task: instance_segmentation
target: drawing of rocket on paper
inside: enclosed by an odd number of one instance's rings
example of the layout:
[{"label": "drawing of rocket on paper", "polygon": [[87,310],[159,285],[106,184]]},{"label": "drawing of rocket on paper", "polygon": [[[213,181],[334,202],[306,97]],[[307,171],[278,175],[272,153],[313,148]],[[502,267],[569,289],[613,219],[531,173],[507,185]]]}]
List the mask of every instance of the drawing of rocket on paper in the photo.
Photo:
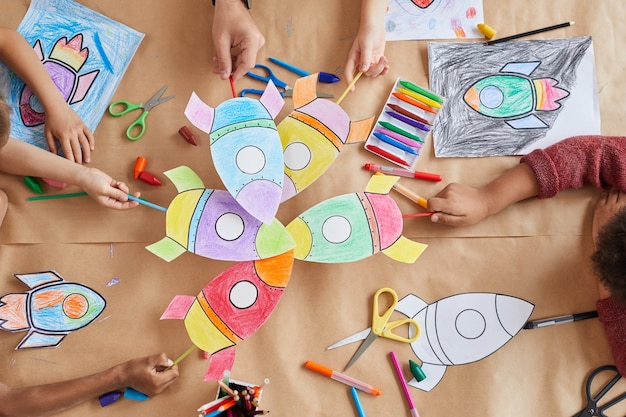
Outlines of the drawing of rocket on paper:
[{"label": "drawing of rocket on paper", "polygon": [[484,36],[477,30],[477,25],[483,22],[483,7],[482,0],[459,0],[452,2],[445,0],[390,0],[385,18],[386,40],[391,41],[427,39],[468,39],[481,38]]},{"label": "drawing of rocket on paper", "polygon": [[494,293],[463,293],[441,299],[429,305],[414,294],[410,294],[401,299],[396,307],[397,311],[418,322],[421,329],[420,337],[416,341],[411,343],[412,350],[422,362],[421,368],[428,377],[419,383],[414,377],[408,384],[424,391],[430,391],[441,381],[448,366],[467,364],[481,360],[500,349],[520,331],[532,313],[534,305],[520,298]]},{"label": "drawing of rocket on paper", "polygon": [[[90,130],[95,131],[107,107],[144,35],[126,26],[71,0],[32,0],[28,10],[17,30],[33,48],[68,104],[81,118]],[[41,104],[28,87],[4,65],[0,63],[0,81],[7,86],[6,91],[2,91],[13,110],[11,117],[11,136],[47,150],[48,146],[43,133],[45,116]]]},{"label": "drawing of rocket on paper", "polygon": [[537,41],[513,41],[491,46],[476,44],[445,43],[429,44],[430,88],[440,94],[446,94],[447,100],[433,129],[433,139],[436,157],[493,156],[526,154],[534,149],[546,147],[569,136],[600,133],[599,109],[592,41],[590,37]]},{"label": "drawing of rocket on paper", "polygon": [[28,332],[15,349],[45,347],[55,347],[70,333],[86,326],[95,320],[102,312],[107,304],[102,296],[90,288],[78,283],[65,282],[63,278],[55,271],[46,271],[13,275],[32,290],[22,293],[13,293],[7,294],[0,298],[0,329],[12,332]]}]

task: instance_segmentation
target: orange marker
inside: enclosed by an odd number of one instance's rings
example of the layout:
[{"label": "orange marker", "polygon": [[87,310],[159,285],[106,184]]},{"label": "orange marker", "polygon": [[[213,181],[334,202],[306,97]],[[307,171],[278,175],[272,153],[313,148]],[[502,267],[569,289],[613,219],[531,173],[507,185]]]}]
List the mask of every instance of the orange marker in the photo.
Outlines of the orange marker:
[{"label": "orange marker", "polygon": [[380,396],[383,392],[379,388],[356,379],[308,360],[304,365],[306,368],[325,376],[372,395]]},{"label": "orange marker", "polygon": [[144,172],[147,162],[146,158],[142,157],[143,156],[138,156],[135,163],[134,168],[134,179],[138,179],[141,173]]}]

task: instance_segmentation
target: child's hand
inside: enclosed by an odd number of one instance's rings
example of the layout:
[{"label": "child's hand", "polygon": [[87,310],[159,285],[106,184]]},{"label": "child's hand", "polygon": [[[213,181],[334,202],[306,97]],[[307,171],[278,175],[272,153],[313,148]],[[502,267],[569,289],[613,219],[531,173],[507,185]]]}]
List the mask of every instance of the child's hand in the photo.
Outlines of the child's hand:
[{"label": "child's hand", "polygon": [[120,385],[130,387],[151,397],[161,393],[164,390],[179,376],[178,368],[175,364],[171,369],[166,369],[174,363],[163,353],[146,357],[133,359],[117,366]]},{"label": "child's hand", "polygon": [[46,110],[46,121],[44,131],[48,146],[51,152],[56,154],[58,150],[56,140],[60,142],[62,151],[67,159],[80,164],[90,162],[90,153],[94,148],[95,141],[92,133],[87,127],[77,113],[67,105]]},{"label": "child's hand", "polygon": [[451,183],[436,195],[428,200],[428,209],[437,212],[430,217],[432,222],[452,226],[466,226],[478,223],[489,215],[489,211],[488,200],[482,190],[456,183]]},{"label": "child's hand", "polygon": [[363,72],[365,76],[375,77],[381,75],[385,75],[389,69],[388,63],[384,55],[385,45],[385,35],[384,26],[382,24],[363,25],[361,26],[348,55],[348,59],[345,66],[344,74],[347,85],[353,80],[356,71]]},{"label": "child's hand", "polygon": [[[128,199],[129,188],[125,183],[115,180],[103,172],[95,168],[89,167],[77,183],[85,191],[100,204],[106,207],[121,210],[129,209],[137,206],[139,203]],[[134,197],[139,197],[139,193],[134,193]]]}]

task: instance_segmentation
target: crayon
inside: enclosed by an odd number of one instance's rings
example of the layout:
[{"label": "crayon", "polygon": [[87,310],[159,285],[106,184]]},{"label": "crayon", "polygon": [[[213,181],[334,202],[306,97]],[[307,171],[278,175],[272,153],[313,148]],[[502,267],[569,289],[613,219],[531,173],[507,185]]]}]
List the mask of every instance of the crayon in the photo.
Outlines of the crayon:
[{"label": "crayon", "polygon": [[386,114],[409,125],[426,132],[430,130],[428,127],[421,123],[413,120],[409,118],[395,112],[391,111],[386,111]]},{"label": "crayon", "polygon": [[421,142],[410,139],[390,130],[380,127],[376,127],[375,131],[388,136],[413,148],[420,149],[423,145]]},{"label": "crayon", "polygon": [[407,166],[407,167],[411,165],[407,162],[387,151],[377,146],[369,144],[364,147],[372,152],[390,160],[401,165]]},{"label": "crayon", "polygon": [[427,97],[439,103],[443,103],[443,99],[431,92],[415,84],[408,81],[407,81],[402,80],[398,82],[403,86],[410,90]]},{"label": "crayon", "polygon": [[34,177],[30,176],[26,176],[25,178],[24,176],[24,182],[27,187],[31,190],[39,194],[43,194],[43,190],[41,186]]},{"label": "crayon", "polygon": [[424,140],[417,136],[396,126],[391,123],[383,121],[379,121],[378,123],[383,127],[401,135],[419,142],[424,143]]},{"label": "crayon", "polygon": [[400,92],[393,92],[392,95],[400,100],[417,107],[428,112],[435,114],[437,113],[434,109],[427,105],[418,101],[407,95]]},{"label": "crayon", "polygon": [[397,88],[398,92],[405,94],[433,108],[439,109],[442,108],[442,104],[438,102],[422,95],[408,89],[402,88]]},{"label": "crayon", "polygon": [[387,103],[387,106],[398,113],[410,118],[425,125],[427,125],[425,129],[422,130],[428,131],[430,130],[429,125],[431,125],[431,123],[425,119],[413,113],[398,105],[391,103]]},{"label": "crayon", "polygon": [[403,151],[414,155],[418,155],[418,152],[410,147],[384,134],[378,132],[374,132],[373,135],[377,138],[383,142],[395,147]]}]

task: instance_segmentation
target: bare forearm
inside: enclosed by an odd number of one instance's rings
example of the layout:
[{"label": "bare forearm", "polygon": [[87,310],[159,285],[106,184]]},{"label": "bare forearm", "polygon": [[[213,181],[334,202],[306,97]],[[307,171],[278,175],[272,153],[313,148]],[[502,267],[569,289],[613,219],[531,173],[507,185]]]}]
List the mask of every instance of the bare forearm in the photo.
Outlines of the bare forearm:
[{"label": "bare forearm", "polygon": [[485,199],[488,209],[488,215],[490,216],[499,212],[510,205],[528,198],[538,195],[538,187],[535,174],[527,164],[521,163],[506,171],[500,176],[485,186],[480,190]]},{"label": "bare forearm", "polygon": [[382,25],[384,21],[388,0],[362,0],[361,4],[361,8],[360,21],[361,26],[366,25],[378,24]]}]

